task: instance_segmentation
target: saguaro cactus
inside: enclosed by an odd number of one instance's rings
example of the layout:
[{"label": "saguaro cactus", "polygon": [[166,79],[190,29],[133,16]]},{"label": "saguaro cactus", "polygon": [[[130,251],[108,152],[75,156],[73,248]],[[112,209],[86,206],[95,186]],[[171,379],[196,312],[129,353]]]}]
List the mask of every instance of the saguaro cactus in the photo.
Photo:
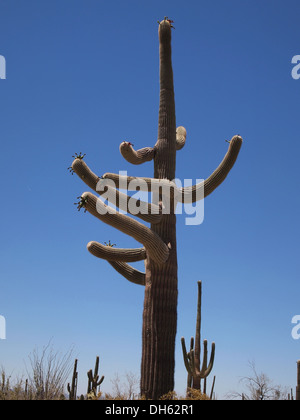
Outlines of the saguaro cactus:
[{"label": "saguaro cactus", "polygon": [[78,361],[79,360],[75,359],[73,373],[71,385],[70,383],[67,384],[67,388],[69,395],[69,400],[76,400],[77,394],[78,375],[77,367]]},{"label": "saguaro cactus", "polygon": [[[242,138],[238,135],[232,138],[227,152],[221,164],[205,181],[188,188],[177,188],[175,182],[176,152],[184,146],[186,138],[186,131],[184,127],[176,128],[175,108],[171,51],[171,38],[172,22],[166,17],[159,25],[160,87],[160,96],[158,130],[158,138],[154,147],[147,147],[136,151],[130,142],[122,142],[120,146],[121,153],[128,162],[136,165],[154,160],[154,178],[142,178],[126,177],[108,172],[101,177],[93,173],[85,163],[81,154],[76,156],[71,168],[90,188],[100,194],[106,194],[106,198],[119,208],[137,216],[144,221],[150,223],[150,227],[105,205],[100,199],[90,192],[83,193],[79,203],[79,208],[83,208],[102,221],[116,228],[137,240],[144,247],[137,249],[121,249],[104,246],[97,242],[90,242],[87,249],[95,256],[106,260],[129,281],[145,287],[142,339],[141,394],[153,400],[174,389],[175,341],[177,325],[177,261],[176,238],[176,217],[175,213],[176,203],[194,202],[212,193],[224,180],[234,164],[242,144]],[[158,193],[154,203],[144,203],[120,193],[117,188],[124,189],[124,185],[130,189],[134,184],[139,187],[146,185],[149,191],[159,188],[169,187],[169,193]],[[139,272],[127,263],[145,260],[145,273]],[[164,211],[167,199],[170,201],[168,211]]]},{"label": "saguaro cactus", "polygon": [[[185,340],[182,336],[181,341],[184,361],[188,374],[188,379],[187,384],[188,388],[198,389],[201,390],[201,379],[206,380],[213,368],[215,355],[215,343],[212,343],[212,347],[210,361],[208,365],[208,359],[207,340],[204,340],[204,354],[202,366],[200,358],[201,354],[201,319],[202,297],[202,283],[200,280],[198,283],[198,293],[197,314],[196,329],[195,340],[193,336],[191,339],[190,351],[187,353],[185,342]],[[206,385],[204,391],[206,393]]]},{"label": "saguaro cactus", "polygon": [[99,356],[97,356],[95,366],[94,373],[93,373],[92,369],[87,372],[88,380],[88,387],[87,392],[88,396],[92,391],[95,397],[96,395],[97,397],[97,388],[101,385],[104,380],[104,378],[106,377],[102,376],[99,381],[99,373],[98,375],[99,369]]}]

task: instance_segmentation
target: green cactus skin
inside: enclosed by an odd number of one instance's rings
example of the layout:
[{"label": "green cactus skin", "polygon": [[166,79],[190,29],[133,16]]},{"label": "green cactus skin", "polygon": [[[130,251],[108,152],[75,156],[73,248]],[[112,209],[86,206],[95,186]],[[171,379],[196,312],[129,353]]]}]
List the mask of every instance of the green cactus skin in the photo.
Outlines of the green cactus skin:
[{"label": "green cactus skin", "polygon": [[98,375],[99,367],[99,358],[97,355],[94,372],[93,374],[92,368],[87,374],[88,378],[88,385],[87,394],[93,393],[96,398],[97,394],[97,390],[100,385],[101,385],[105,378],[106,377],[102,376],[99,381],[99,373]]},{"label": "green cactus skin", "polygon": [[[176,200],[171,200],[170,214],[162,214],[161,207],[162,198],[150,206],[157,205],[157,211],[144,215],[135,215],[150,223],[149,228],[127,216],[118,212],[101,214],[97,210],[98,205],[104,210],[109,208],[100,202],[92,193],[83,193],[80,203],[87,211],[102,221],[131,236],[143,245],[145,251],[127,250],[107,250],[93,242],[88,247],[90,252],[100,258],[104,258],[120,273],[128,280],[145,287],[142,338],[141,395],[150,399],[156,399],[174,389],[175,351],[175,343],[177,327],[177,298],[178,292],[177,265],[176,220],[175,210],[177,202],[193,202],[209,195],[224,181],[236,160],[242,144],[242,139],[239,135],[233,137],[229,144],[228,151],[218,168],[203,182],[192,187],[177,189],[174,182],[176,169],[176,153],[184,147],[186,140],[186,129],[181,126],[176,128],[176,124],[171,44],[172,21],[166,18],[159,23],[160,95],[157,143],[152,147],[146,147],[136,151],[130,142],[122,142],[120,146],[121,153],[126,160],[134,165],[154,161],[154,178],[146,178],[126,177],[127,188],[133,182],[144,181],[149,192],[153,183],[162,183],[170,188],[170,195],[176,194]],[[100,180],[113,180],[117,189],[121,184],[124,189],[124,177],[113,173],[106,173],[101,177],[94,174],[88,167],[80,154],[74,161],[71,168],[92,190],[97,191],[97,186]],[[197,352],[192,348],[189,359],[185,351],[187,366],[192,373],[206,374],[211,365],[207,366],[207,341],[204,345],[204,361],[201,370],[197,366]],[[140,272],[126,264],[142,254],[145,262],[145,273]],[[119,195],[115,204],[118,208],[124,197]],[[150,205],[145,202],[143,206]]]},{"label": "green cactus skin", "polygon": [[202,283],[200,280],[198,283],[198,292],[197,315],[195,342],[195,347],[194,345],[194,339],[192,336],[191,341],[190,350],[188,354],[187,352],[185,342],[185,340],[182,336],[181,340],[184,362],[185,366],[188,373],[188,388],[192,388],[201,390],[201,379],[206,379],[212,371],[214,363],[215,353],[215,343],[212,343],[211,359],[208,365],[208,345],[207,340],[204,340],[204,354],[202,368],[200,359],[201,351],[201,318],[202,296]]}]

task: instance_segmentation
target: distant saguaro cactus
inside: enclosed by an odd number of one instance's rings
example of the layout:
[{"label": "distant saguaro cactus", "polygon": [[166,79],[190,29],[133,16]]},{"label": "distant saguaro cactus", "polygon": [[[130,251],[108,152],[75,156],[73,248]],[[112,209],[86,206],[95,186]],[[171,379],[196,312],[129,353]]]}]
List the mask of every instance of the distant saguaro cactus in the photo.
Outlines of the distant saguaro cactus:
[{"label": "distant saguaro cactus", "polygon": [[[108,172],[101,177],[93,173],[85,163],[82,154],[76,156],[71,168],[89,187],[100,195],[105,193],[108,200],[121,210],[138,217],[144,221],[150,223],[148,227],[127,215],[117,211],[103,203],[100,198],[89,192],[83,193],[78,204],[78,209],[83,208],[102,221],[114,227],[137,240],[144,247],[137,249],[119,249],[93,242],[88,243],[88,250],[95,256],[106,260],[129,281],[145,287],[142,339],[141,394],[150,399],[156,399],[174,389],[175,349],[175,342],[177,326],[177,298],[178,292],[177,267],[176,220],[175,208],[177,203],[193,203],[211,194],[225,179],[235,162],[242,144],[242,139],[238,134],[230,140],[228,150],[221,164],[206,180],[192,187],[177,188],[175,182],[176,152],[182,149],[186,140],[186,131],[184,127],[176,127],[175,107],[171,50],[171,39],[172,21],[166,17],[159,25],[160,77],[160,96],[158,130],[158,138],[155,146],[136,150],[130,142],[121,142],[120,152],[128,162],[136,165],[154,160],[154,178],[144,178],[126,177]],[[153,203],[145,203],[121,193],[118,189],[124,189],[124,183],[126,188],[135,190],[142,185],[147,187],[148,191],[155,192],[160,189]],[[138,271],[127,263],[145,260],[145,273]],[[161,192],[165,186],[169,188],[169,196]],[[165,211],[165,204],[169,204],[168,212]]]},{"label": "distant saguaro cactus", "polygon": [[[190,351],[187,352],[184,337],[181,338],[182,348],[184,361],[188,374],[187,387],[201,390],[201,379],[206,380],[213,368],[215,355],[215,343],[212,343],[212,348],[210,360],[208,365],[208,359],[207,340],[204,340],[204,353],[202,367],[200,358],[201,354],[201,320],[202,298],[202,283],[200,280],[198,283],[198,293],[197,314],[196,329],[195,340],[193,336],[191,339]],[[206,393],[206,385],[204,391]]]},{"label": "distant saguaro cactus", "polygon": [[72,378],[72,382],[67,384],[67,388],[69,395],[69,400],[76,400],[77,394],[78,377],[78,373],[77,368],[78,361],[79,360],[75,359],[73,373]]},{"label": "distant saguaro cactus", "polygon": [[95,368],[93,373],[92,369],[88,371],[87,375],[88,377],[88,386],[87,393],[88,395],[92,392],[96,398],[97,394],[97,388],[101,385],[104,380],[104,378],[106,377],[102,376],[99,381],[99,373],[98,375],[99,369],[99,358],[97,355],[96,359]]}]

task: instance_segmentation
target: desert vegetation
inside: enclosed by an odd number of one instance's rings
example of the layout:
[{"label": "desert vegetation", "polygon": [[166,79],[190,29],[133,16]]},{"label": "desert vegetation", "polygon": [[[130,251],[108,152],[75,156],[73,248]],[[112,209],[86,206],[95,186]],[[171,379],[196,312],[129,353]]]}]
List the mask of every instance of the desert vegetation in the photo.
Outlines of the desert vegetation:
[{"label": "desert vegetation", "polygon": [[[55,351],[52,346],[46,345],[40,353],[37,349],[28,357],[29,361],[29,366],[26,370],[26,374],[21,377],[15,376],[6,372],[4,366],[0,370],[0,400],[66,400],[145,400],[138,392],[139,384],[139,378],[131,372],[127,372],[122,380],[117,373],[111,381],[111,392],[102,391],[100,387],[104,380],[104,376],[99,377],[99,363],[100,359],[97,355],[94,370],[89,370],[86,376],[87,392],[84,394],[77,395],[78,379],[78,361],[76,358],[72,368],[72,350],[65,354]],[[174,391],[167,394],[161,397],[162,400],[179,400],[183,399],[192,400],[208,400],[209,398],[200,391],[191,389],[186,395],[180,396]]]},{"label": "desert vegetation", "polygon": [[[54,351],[52,347],[47,346],[39,353],[36,349],[29,357],[29,367],[24,377],[14,377],[6,372],[4,368],[0,368],[0,400],[88,400],[122,400],[130,401],[145,400],[145,397],[139,394],[139,387],[140,377],[128,371],[122,379],[117,373],[111,381],[110,392],[105,392],[104,376],[99,377],[99,357],[96,358],[95,368],[87,372],[86,379],[80,378],[82,382],[86,381],[87,393],[77,395],[78,377],[78,362],[76,358],[72,367],[72,351],[64,354]],[[242,391],[229,391],[225,398],[231,400],[253,400],[257,401],[278,400],[294,400],[295,396],[293,391],[276,384],[263,372],[258,372],[254,362],[249,363],[250,374],[241,378],[240,383]],[[172,391],[162,396],[160,400],[210,400],[218,399],[213,395],[208,396],[203,390],[192,388],[187,388],[186,393],[182,395]]]}]

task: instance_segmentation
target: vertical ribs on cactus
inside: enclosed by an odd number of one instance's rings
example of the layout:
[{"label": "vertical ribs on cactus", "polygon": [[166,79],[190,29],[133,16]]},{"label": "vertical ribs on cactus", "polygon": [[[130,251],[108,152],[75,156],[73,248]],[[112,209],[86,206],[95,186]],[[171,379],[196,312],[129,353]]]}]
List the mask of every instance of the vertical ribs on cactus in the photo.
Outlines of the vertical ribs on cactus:
[{"label": "vertical ribs on cactus", "polygon": [[[177,188],[175,183],[176,167],[176,153],[184,147],[186,140],[186,129],[181,126],[176,129],[176,124],[171,45],[171,21],[167,18],[159,23],[160,93],[157,142],[152,146],[136,150],[130,142],[121,142],[120,151],[127,162],[136,165],[154,161],[154,178],[123,177],[113,173],[106,173],[101,176],[96,175],[84,161],[81,154],[74,159],[71,169],[95,192],[103,196],[108,189],[115,194],[107,194],[107,200],[121,210],[123,205],[127,205],[130,198],[117,190],[121,188],[130,190],[134,185],[146,185],[149,193],[154,186],[165,185],[169,187],[170,192],[176,199],[172,200],[167,213],[163,211],[164,194],[159,194],[157,199],[150,203],[143,203],[139,200],[134,204],[141,210],[135,214],[142,222],[131,218],[132,212],[127,208],[128,216],[106,205],[99,197],[90,192],[85,192],[81,197],[79,208],[83,207],[96,218],[130,236],[143,246],[139,249],[120,249],[102,245],[96,241],[88,243],[88,250],[97,257],[105,259],[128,280],[145,287],[142,338],[141,395],[151,399],[156,399],[174,389],[175,349],[175,342],[177,327],[177,299],[178,291],[177,268],[176,219],[175,211],[177,202],[191,202],[209,195],[224,181],[237,158],[243,141],[239,135],[232,138],[227,153],[219,166],[209,178],[197,185],[186,188]],[[145,260],[145,273],[141,272],[132,267],[127,262]],[[149,227],[144,226],[143,222],[151,223]]]},{"label": "vertical ribs on cactus", "polygon": [[210,360],[208,365],[208,343],[205,339],[203,345],[204,348],[203,353],[204,353],[202,367],[200,358],[201,354],[201,320],[202,298],[202,283],[200,280],[198,283],[198,293],[197,314],[196,329],[195,340],[193,336],[191,339],[190,350],[188,353],[186,347],[185,340],[182,336],[181,340],[184,362],[188,375],[187,387],[201,390],[201,379],[206,379],[212,371],[214,363],[215,355],[215,343],[212,343],[212,347]]}]

